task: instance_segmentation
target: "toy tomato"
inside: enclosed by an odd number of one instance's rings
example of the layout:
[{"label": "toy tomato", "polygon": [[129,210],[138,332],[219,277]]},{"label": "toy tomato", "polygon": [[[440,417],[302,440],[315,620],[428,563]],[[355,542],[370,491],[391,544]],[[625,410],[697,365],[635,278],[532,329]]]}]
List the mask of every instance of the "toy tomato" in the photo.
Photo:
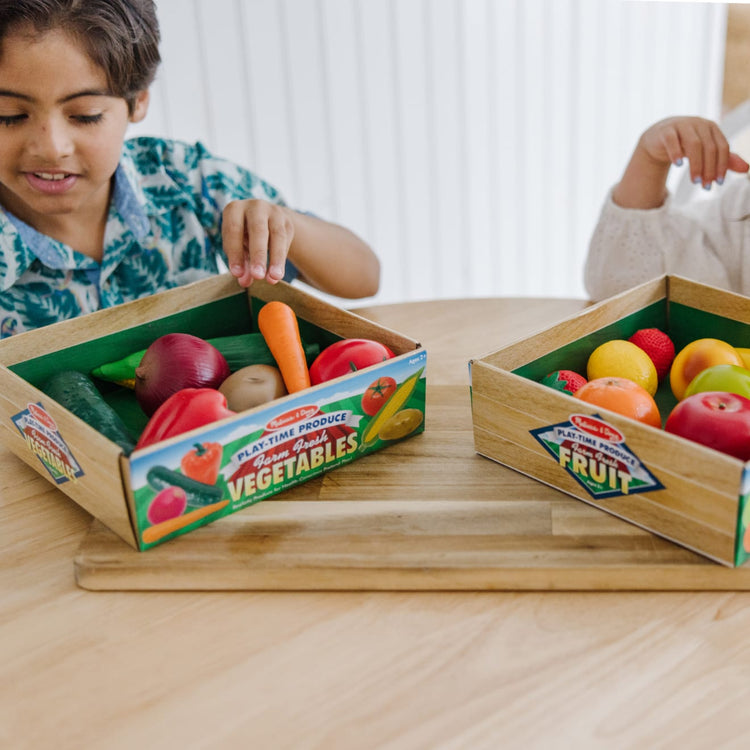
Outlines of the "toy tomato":
[{"label": "toy tomato", "polygon": [[396,382],[393,378],[384,376],[377,379],[367,388],[362,397],[361,404],[363,412],[369,416],[373,416],[380,410],[396,389]]},{"label": "toy tomato", "polygon": [[194,448],[183,456],[181,460],[181,467],[184,475],[200,482],[211,485],[215,485],[219,473],[223,450],[221,444],[213,442],[207,443],[196,443]]},{"label": "toy tomato", "polygon": [[334,343],[323,349],[310,366],[310,376],[311,384],[315,385],[379,363],[393,357],[394,353],[386,346],[376,341],[365,339],[344,339]]}]

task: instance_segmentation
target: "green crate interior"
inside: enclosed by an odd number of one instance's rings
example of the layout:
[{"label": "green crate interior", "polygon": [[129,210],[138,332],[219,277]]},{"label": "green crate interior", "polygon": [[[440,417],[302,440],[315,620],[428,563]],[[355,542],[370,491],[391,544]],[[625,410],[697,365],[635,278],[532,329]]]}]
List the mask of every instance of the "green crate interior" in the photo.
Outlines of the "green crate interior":
[{"label": "green crate interior", "polygon": [[[586,364],[589,356],[596,347],[610,339],[626,339],[641,328],[656,327],[667,333],[673,341],[677,352],[693,340],[708,337],[721,339],[737,347],[750,347],[750,327],[744,323],[664,299],[624,317],[573,342],[550,352],[514,370],[514,373],[531,380],[539,381],[551,372],[560,369],[570,369],[586,376]],[[676,403],[667,377],[660,385],[655,398],[664,420]]]},{"label": "green crate interior", "polygon": [[[254,320],[263,302],[253,297],[249,306],[247,294],[243,292],[171,315],[58,351],[12,365],[9,369],[39,389],[54,372],[67,369],[88,373],[103,363],[115,361],[147,347],[159,336],[169,333],[179,332],[207,338],[257,332]],[[137,403],[132,390],[107,382],[95,379],[95,383],[108,403],[116,410],[128,428],[137,436],[141,433],[148,419]],[[300,334],[305,343],[318,343],[321,348],[341,338],[304,320],[299,320]]]}]

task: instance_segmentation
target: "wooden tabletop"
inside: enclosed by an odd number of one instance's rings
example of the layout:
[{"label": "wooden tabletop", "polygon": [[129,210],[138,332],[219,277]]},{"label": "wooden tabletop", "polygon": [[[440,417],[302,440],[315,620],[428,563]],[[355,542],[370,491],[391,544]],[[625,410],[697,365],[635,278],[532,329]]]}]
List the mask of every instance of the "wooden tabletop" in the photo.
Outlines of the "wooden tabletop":
[{"label": "wooden tabletop", "polygon": [[[740,747],[750,739],[745,717],[750,688],[750,594],[737,592],[704,593],[256,592],[91,592],[75,585],[73,560],[92,525],[91,517],[5,449],[0,449],[0,664],[0,746],[18,748],[235,748],[468,748],[713,746]],[[428,302],[365,308],[356,311],[421,341],[428,349],[429,381],[439,385],[468,385],[467,361],[584,308],[582,300],[496,299]]]}]

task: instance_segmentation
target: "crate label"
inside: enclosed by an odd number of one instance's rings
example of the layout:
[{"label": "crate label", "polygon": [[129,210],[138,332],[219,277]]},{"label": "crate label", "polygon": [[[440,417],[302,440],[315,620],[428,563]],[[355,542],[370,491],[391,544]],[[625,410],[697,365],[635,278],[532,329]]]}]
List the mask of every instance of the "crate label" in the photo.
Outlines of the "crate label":
[{"label": "crate label", "polygon": [[356,430],[362,417],[346,409],[323,412],[315,405],[296,408],[271,420],[258,439],[247,443],[231,455],[222,472],[232,501],[237,504],[242,500],[249,504],[255,494],[273,487],[282,487],[287,483],[317,469],[328,466],[356,453],[359,447]]},{"label": "crate label", "polygon": [[82,469],[59,432],[52,416],[44,409],[40,403],[28,403],[26,409],[11,417],[12,421],[23,437],[27,446],[42,463],[56,484],[60,485],[68,481],[74,481],[81,477],[84,473]]},{"label": "crate label", "polygon": [[625,443],[625,437],[618,428],[604,421],[598,415],[574,414],[569,417],[569,421],[531,430],[532,435],[568,473],[595,499],[599,499],[664,489],[664,487]]}]

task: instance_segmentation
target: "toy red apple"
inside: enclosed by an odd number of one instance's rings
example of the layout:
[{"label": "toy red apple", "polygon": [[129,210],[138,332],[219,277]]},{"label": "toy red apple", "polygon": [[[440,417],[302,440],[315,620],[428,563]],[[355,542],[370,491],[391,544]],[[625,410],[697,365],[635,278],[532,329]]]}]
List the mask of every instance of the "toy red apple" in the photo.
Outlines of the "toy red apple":
[{"label": "toy red apple", "polygon": [[745,461],[750,460],[750,399],[737,394],[719,391],[708,391],[694,394],[685,398],[676,405],[667,418],[665,425],[665,430]]}]

